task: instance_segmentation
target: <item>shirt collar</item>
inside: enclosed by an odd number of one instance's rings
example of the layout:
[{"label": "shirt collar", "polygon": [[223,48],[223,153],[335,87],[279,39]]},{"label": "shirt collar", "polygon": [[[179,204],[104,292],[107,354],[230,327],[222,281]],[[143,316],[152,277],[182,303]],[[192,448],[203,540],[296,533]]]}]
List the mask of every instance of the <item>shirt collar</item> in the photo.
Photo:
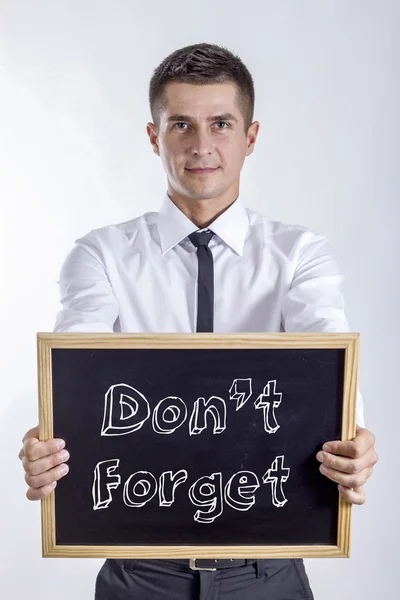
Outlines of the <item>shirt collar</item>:
[{"label": "shirt collar", "polygon": [[[166,192],[158,214],[158,230],[161,243],[162,253],[164,254],[171,249],[189,235],[199,229],[172,201]],[[232,205],[211,223],[208,227],[236,252],[237,254],[242,255],[249,224],[248,214],[239,195]]]}]

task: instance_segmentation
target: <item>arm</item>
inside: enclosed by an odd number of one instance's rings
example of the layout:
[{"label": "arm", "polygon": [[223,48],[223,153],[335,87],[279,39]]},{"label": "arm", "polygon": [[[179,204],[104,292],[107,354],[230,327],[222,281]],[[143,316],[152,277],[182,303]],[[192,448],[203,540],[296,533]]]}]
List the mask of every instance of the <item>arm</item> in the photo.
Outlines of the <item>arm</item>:
[{"label": "arm", "polygon": [[[291,285],[282,302],[282,324],[285,331],[294,332],[350,332],[351,329],[345,315],[342,288],[344,277],[332,253],[330,245],[326,238],[308,230],[304,235],[305,239],[297,252],[297,263]],[[358,387],[357,392],[356,415],[357,424],[364,427],[364,418],[363,399]]]},{"label": "arm", "polygon": [[104,265],[96,248],[90,241],[90,234],[77,241],[76,245],[68,254],[62,266],[59,279],[60,299],[62,308],[57,315],[54,332],[113,332],[113,327],[118,315],[118,305],[112,290]]},{"label": "arm", "polygon": [[[307,230],[304,234],[305,241],[297,251],[298,259],[290,288],[283,299],[282,308],[282,323],[286,331],[331,332],[350,332],[350,327],[345,316],[342,290],[343,276],[333,255],[328,241],[323,237]],[[357,428],[356,438],[348,442],[332,441],[324,445],[323,450],[317,454],[317,458],[321,463],[320,470],[325,476],[339,484],[338,488],[341,495],[350,503],[362,504],[366,501],[363,486],[370,476],[378,458],[374,448],[375,439],[372,433],[364,428],[363,401],[359,389],[357,389],[357,410],[356,414]]]},{"label": "arm", "polygon": [[[105,268],[95,246],[90,242],[90,234],[77,242],[66,258],[61,269],[59,284],[62,308],[56,317],[55,332],[113,332],[113,327],[118,315],[118,306],[108,279]],[[25,473],[25,480],[28,485],[26,495],[29,500],[39,500],[49,495],[57,485],[57,481],[68,473],[69,468],[66,462],[69,458],[69,454],[65,447],[64,439],[52,439],[39,442],[39,427],[37,426],[27,432],[23,438],[23,445],[19,454]]]}]

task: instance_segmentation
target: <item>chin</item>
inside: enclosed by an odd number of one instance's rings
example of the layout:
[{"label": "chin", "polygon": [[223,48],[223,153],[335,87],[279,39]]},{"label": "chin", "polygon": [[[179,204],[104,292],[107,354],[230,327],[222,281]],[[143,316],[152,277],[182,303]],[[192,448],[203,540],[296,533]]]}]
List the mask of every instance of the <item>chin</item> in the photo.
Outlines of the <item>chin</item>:
[{"label": "chin", "polygon": [[195,200],[209,200],[216,197],[220,195],[220,194],[218,190],[208,190],[210,191],[205,191],[197,193],[191,193],[190,196],[191,197]]}]

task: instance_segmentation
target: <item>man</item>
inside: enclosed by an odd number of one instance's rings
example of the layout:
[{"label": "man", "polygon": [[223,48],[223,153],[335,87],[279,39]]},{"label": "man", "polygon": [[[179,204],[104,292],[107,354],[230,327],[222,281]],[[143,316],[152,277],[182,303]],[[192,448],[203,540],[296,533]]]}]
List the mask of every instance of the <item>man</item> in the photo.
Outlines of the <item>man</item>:
[{"label": "man", "polygon": [[[92,231],[79,240],[66,258],[60,274],[61,310],[57,316],[55,331],[118,332],[154,332],[349,331],[340,285],[343,278],[324,237],[304,227],[285,225],[245,208],[239,193],[240,174],[245,157],[253,152],[260,124],[253,121],[254,89],[252,77],[240,59],[221,46],[203,43],[177,50],[165,59],[154,72],[150,84],[150,110],[154,122],[148,123],[147,130],[153,150],[160,157],[167,176],[168,186],[160,213],[147,213],[130,221]],[[113,560],[107,559],[97,577],[95,598],[99,600],[216,598],[236,600],[267,598],[271,600],[313,598],[302,560],[279,559],[273,560],[200,561],[191,567],[188,560]],[[358,392],[356,438],[349,442],[330,441],[317,456],[322,474],[337,483],[342,496],[350,503],[363,504],[365,500],[364,486],[377,460],[373,435],[364,428],[362,398]],[[68,453],[62,440],[38,441],[38,427],[25,434],[20,454],[28,483],[27,497],[33,501],[47,496],[68,471]]]}]

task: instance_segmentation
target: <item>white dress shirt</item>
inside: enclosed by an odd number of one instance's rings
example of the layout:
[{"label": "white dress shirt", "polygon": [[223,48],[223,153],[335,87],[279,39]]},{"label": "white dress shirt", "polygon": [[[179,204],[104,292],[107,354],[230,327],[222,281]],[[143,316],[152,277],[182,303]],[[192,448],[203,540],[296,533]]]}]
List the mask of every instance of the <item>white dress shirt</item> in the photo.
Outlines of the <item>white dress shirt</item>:
[{"label": "white dress shirt", "polygon": [[[57,316],[54,332],[195,332],[197,317],[197,250],[187,236],[199,229],[171,200],[166,192],[159,212],[149,212],[126,222],[95,229],[79,239],[67,256],[61,269],[59,284],[62,308]],[[326,238],[306,227],[274,221],[245,207],[239,195],[235,202],[208,226],[214,233],[209,245],[214,261],[214,332],[351,332],[345,314],[341,286],[343,277]],[[358,388],[357,395],[357,423],[364,428],[363,401]]]}]

